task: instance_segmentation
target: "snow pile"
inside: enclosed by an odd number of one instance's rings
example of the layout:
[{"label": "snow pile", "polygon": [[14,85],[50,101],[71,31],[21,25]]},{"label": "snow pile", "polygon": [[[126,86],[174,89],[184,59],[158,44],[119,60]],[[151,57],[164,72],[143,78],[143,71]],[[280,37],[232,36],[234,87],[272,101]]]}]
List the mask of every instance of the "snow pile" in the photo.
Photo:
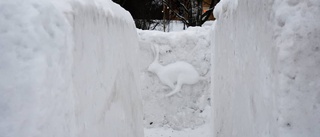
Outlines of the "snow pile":
[{"label": "snow pile", "polygon": [[138,39],[133,21],[129,14],[112,2],[103,0],[86,1],[55,1],[18,0],[14,1],[0,1],[0,8],[0,94],[0,137],[7,137],[52,137],[103,137],[107,136],[132,137],[143,137],[142,116],[142,105],[139,90],[139,78],[137,65]]},{"label": "snow pile", "polygon": [[223,18],[229,18],[227,17],[232,15],[230,14],[234,14],[234,11],[235,13],[238,6],[238,0],[221,0],[214,8],[214,16],[216,19]]},{"label": "snow pile", "polygon": [[306,0],[301,1],[297,0],[291,0],[259,1],[251,0],[235,1],[223,0],[218,6],[214,13],[218,19],[215,27],[213,55],[213,107],[214,133],[216,137],[230,137],[235,136],[258,137],[269,136],[292,137],[299,137],[303,136],[314,137],[319,136],[320,132],[320,90],[320,52],[319,48],[320,38],[320,1]]},{"label": "snow pile", "polygon": [[273,8],[275,12],[275,34],[274,34],[276,45],[279,50],[278,56],[279,82],[279,88],[277,93],[279,109],[278,110],[279,121],[278,123],[280,127],[279,135],[285,137],[300,137],[302,136],[315,137],[320,135],[320,1],[312,0],[306,0],[302,1],[294,0],[281,1],[277,0],[274,4]]},{"label": "snow pile", "polygon": [[[189,28],[184,31],[167,33],[156,31],[146,31],[138,30],[140,51],[140,61],[141,83],[144,114],[144,126],[151,130],[146,130],[146,136],[157,136],[153,133],[157,132],[161,135],[166,135],[158,132],[173,131],[182,130],[186,128],[194,129],[204,124],[209,119],[208,115],[203,115],[204,112],[211,111],[210,107],[206,107],[210,104],[210,95],[209,91],[210,85],[210,59],[211,55],[210,50],[210,30],[213,30],[209,27],[197,28]],[[146,71],[155,58],[153,54],[151,47],[158,44],[159,48],[159,63],[165,65],[179,61],[184,61],[189,63],[194,66],[199,75],[205,77],[205,80],[199,81],[198,83],[191,85],[183,85],[181,91],[169,97],[164,96],[173,90],[164,84],[159,80],[158,76],[151,72]]]}]

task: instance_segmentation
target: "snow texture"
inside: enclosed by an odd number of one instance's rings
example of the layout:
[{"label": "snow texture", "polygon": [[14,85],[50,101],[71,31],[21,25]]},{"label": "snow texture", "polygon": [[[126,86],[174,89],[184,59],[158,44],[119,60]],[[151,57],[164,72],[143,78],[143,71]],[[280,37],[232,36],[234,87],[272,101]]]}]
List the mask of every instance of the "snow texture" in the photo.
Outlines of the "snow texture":
[{"label": "snow texture", "polygon": [[205,122],[204,124],[194,128],[186,128],[179,130],[175,130],[167,126],[163,127],[145,128],[145,137],[213,137],[212,129],[211,112],[211,107],[209,106],[207,106],[204,110],[200,115],[200,116],[205,118]]},{"label": "snow texture", "polygon": [[14,0],[10,1],[0,1],[0,95],[0,137],[7,137],[106,137],[143,137],[142,116],[142,105],[139,87],[138,53],[138,39],[135,27],[130,14],[111,1],[103,0],[82,1],[70,0],[44,1],[34,0]]},{"label": "snow texture", "polygon": [[[140,61],[141,85],[143,102],[144,116],[144,123],[146,136],[155,136],[166,135],[165,131],[170,131],[177,133],[171,135],[183,135],[178,130],[193,130],[205,124],[208,119],[207,115],[202,115],[203,112],[207,111],[212,107],[205,107],[210,105],[210,60],[211,55],[210,51],[210,38],[209,33],[213,30],[209,27],[196,27],[194,28],[189,28],[184,31],[167,33],[156,31],[148,31],[138,30],[140,51]],[[176,63],[178,61],[184,61],[194,66],[199,75],[205,77],[205,80],[203,80],[191,85],[183,85],[181,91],[169,97],[164,96],[173,90],[170,87],[160,81],[157,75],[147,71],[148,67],[153,61],[155,57],[152,52],[152,46],[157,45],[159,46],[159,63],[165,66],[172,63]]]},{"label": "snow texture", "polygon": [[214,132],[215,137],[268,137],[272,136],[277,137],[318,137],[320,133],[320,52],[320,1],[316,0],[268,0],[264,1],[248,0],[235,1],[227,0],[222,0],[217,6],[214,13],[218,19],[215,25],[215,29],[213,39],[212,67],[213,73],[212,85],[213,89],[213,110]]}]

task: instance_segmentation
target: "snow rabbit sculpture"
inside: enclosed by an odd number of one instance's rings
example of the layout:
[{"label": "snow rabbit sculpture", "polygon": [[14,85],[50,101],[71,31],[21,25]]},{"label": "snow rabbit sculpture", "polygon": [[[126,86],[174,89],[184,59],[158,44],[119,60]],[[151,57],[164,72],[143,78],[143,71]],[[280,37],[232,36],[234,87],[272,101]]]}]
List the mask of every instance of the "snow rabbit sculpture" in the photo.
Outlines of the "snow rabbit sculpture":
[{"label": "snow rabbit sculpture", "polygon": [[[204,78],[199,76],[199,75],[195,68],[190,64],[186,62],[182,61],[178,61],[174,63],[169,64],[165,66],[161,65],[158,60],[159,60],[159,47],[157,46],[152,46],[151,48],[155,57],[154,61],[149,65],[148,70],[149,71],[155,73],[159,78],[161,82],[169,86],[169,87],[174,90],[166,95],[168,97],[173,95],[180,91],[181,88],[183,84],[194,84],[198,82],[199,80],[203,80]],[[174,86],[174,83],[176,83],[176,86]]]}]

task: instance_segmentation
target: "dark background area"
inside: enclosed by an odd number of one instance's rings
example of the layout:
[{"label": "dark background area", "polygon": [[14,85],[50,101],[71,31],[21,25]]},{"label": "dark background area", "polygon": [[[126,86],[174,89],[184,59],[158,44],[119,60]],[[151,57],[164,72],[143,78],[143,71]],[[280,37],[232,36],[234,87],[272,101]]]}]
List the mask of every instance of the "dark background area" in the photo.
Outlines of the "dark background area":
[{"label": "dark background area", "polygon": [[112,0],[121,6],[128,11],[129,11],[135,22],[136,27],[140,29],[147,30],[153,30],[156,26],[161,24],[164,26],[169,24],[171,20],[179,20],[183,22],[187,27],[192,26],[201,26],[205,21],[210,20],[214,20],[212,13],[214,6],[221,0]]},{"label": "dark background area", "polygon": [[130,12],[133,18],[136,19],[162,19],[163,15],[161,11],[162,11],[162,5],[156,3],[151,0],[112,0],[117,3],[125,9]]}]

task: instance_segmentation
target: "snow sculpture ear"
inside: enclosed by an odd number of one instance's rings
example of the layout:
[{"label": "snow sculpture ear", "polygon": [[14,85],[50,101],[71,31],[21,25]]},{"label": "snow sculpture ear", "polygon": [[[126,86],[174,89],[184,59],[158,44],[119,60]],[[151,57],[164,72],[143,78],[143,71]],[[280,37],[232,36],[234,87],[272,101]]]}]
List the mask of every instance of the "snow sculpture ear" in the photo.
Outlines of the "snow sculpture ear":
[{"label": "snow sculpture ear", "polygon": [[159,58],[159,46],[157,45],[151,45],[151,49],[153,53],[154,58],[155,56],[154,62],[157,62]]},{"label": "snow sculpture ear", "polygon": [[155,61],[159,62],[158,61],[159,59],[159,46],[158,45],[154,45],[155,53]]},{"label": "snow sculpture ear", "polygon": [[155,55],[155,50],[154,45],[151,45],[150,47],[152,51],[153,55]]}]

